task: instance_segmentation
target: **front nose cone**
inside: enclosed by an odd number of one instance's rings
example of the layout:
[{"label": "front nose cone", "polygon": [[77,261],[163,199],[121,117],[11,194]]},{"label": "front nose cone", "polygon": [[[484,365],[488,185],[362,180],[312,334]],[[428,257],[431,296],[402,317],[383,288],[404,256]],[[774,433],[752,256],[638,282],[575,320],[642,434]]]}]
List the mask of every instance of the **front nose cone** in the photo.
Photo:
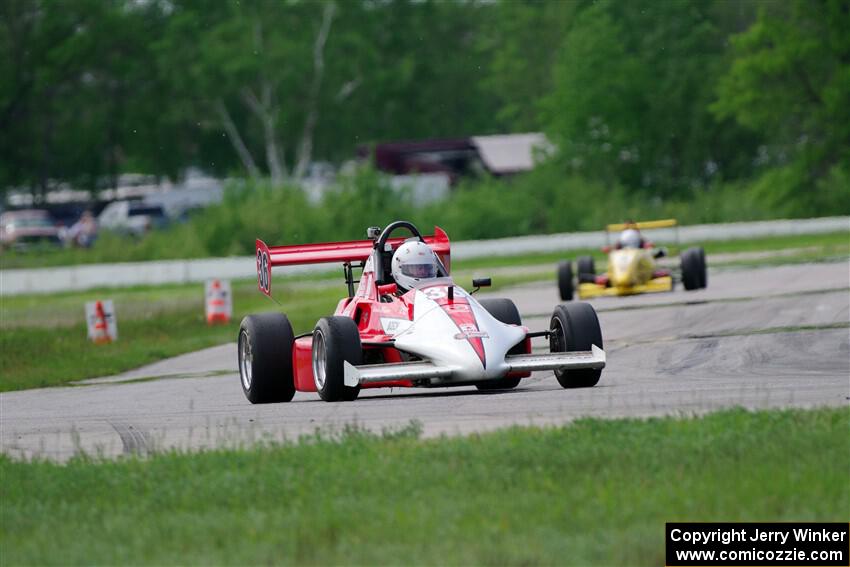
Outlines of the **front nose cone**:
[{"label": "front nose cone", "polygon": [[612,259],[610,279],[612,285],[619,287],[633,286],[636,282],[636,272],[634,258],[630,255],[622,254]]},{"label": "front nose cone", "polygon": [[615,271],[611,279],[613,285],[620,287],[625,287],[634,285],[634,279],[631,273],[627,272],[629,271],[619,272]]}]

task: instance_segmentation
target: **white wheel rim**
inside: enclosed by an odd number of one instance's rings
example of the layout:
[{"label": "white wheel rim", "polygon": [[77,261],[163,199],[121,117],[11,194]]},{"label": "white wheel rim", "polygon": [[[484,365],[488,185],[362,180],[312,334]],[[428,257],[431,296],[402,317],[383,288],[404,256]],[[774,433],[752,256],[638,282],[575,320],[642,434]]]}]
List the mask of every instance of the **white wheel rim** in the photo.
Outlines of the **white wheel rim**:
[{"label": "white wheel rim", "polygon": [[250,390],[252,382],[252,366],[253,358],[249,338],[247,332],[243,331],[240,336],[239,350],[240,356],[240,374],[242,383],[245,390]]},{"label": "white wheel rim", "polygon": [[326,359],[327,359],[325,343],[322,333],[318,330],[313,337],[313,354],[312,361],[314,380],[318,390],[323,390],[326,380]]}]

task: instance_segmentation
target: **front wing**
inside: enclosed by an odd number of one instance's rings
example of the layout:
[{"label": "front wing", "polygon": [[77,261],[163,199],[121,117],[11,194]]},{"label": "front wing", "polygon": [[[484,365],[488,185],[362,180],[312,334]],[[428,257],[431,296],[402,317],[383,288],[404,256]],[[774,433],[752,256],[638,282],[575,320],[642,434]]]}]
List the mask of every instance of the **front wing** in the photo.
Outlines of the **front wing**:
[{"label": "front wing", "polygon": [[[354,366],[347,362],[344,363],[344,382],[346,386],[354,387],[358,385],[395,380],[412,380],[438,378],[449,379],[457,369],[449,366],[439,366],[427,361]],[[510,372],[523,372],[553,370],[584,369],[601,369],[605,367],[606,357],[605,351],[592,344],[592,351],[580,351],[556,353],[509,355],[505,357],[504,375]]]},{"label": "front wing", "polygon": [[673,279],[669,276],[664,276],[650,280],[645,284],[633,286],[612,286],[608,287],[594,283],[580,283],[578,293],[580,299],[609,296],[619,296],[673,291]]}]

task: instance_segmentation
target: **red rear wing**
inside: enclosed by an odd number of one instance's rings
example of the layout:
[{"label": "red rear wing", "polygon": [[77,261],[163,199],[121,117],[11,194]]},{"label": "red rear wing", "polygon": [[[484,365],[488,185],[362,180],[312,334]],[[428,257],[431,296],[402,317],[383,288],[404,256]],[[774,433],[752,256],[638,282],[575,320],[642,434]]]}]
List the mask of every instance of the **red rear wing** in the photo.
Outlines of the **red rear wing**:
[{"label": "red rear wing", "polygon": [[[374,249],[374,240],[366,240],[268,247],[262,240],[256,239],[256,248],[258,289],[266,295],[271,295],[271,267],[327,263],[337,263],[365,261]],[[434,236],[424,236],[425,241],[438,256],[448,271],[450,268],[450,242],[446,233],[440,227],[435,227]],[[388,239],[386,245],[395,249],[408,238],[400,237]]]}]

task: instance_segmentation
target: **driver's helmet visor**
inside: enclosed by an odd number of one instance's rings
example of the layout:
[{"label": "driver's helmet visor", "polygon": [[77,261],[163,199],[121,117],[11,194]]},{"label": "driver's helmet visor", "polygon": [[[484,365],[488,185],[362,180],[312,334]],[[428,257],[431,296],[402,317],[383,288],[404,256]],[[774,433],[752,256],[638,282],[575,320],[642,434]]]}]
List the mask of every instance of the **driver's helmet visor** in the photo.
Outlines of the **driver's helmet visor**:
[{"label": "driver's helmet visor", "polygon": [[420,264],[403,264],[401,267],[401,273],[406,276],[419,279],[424,278],[434,278],[437,274],[437,269],[435,263]]}]

